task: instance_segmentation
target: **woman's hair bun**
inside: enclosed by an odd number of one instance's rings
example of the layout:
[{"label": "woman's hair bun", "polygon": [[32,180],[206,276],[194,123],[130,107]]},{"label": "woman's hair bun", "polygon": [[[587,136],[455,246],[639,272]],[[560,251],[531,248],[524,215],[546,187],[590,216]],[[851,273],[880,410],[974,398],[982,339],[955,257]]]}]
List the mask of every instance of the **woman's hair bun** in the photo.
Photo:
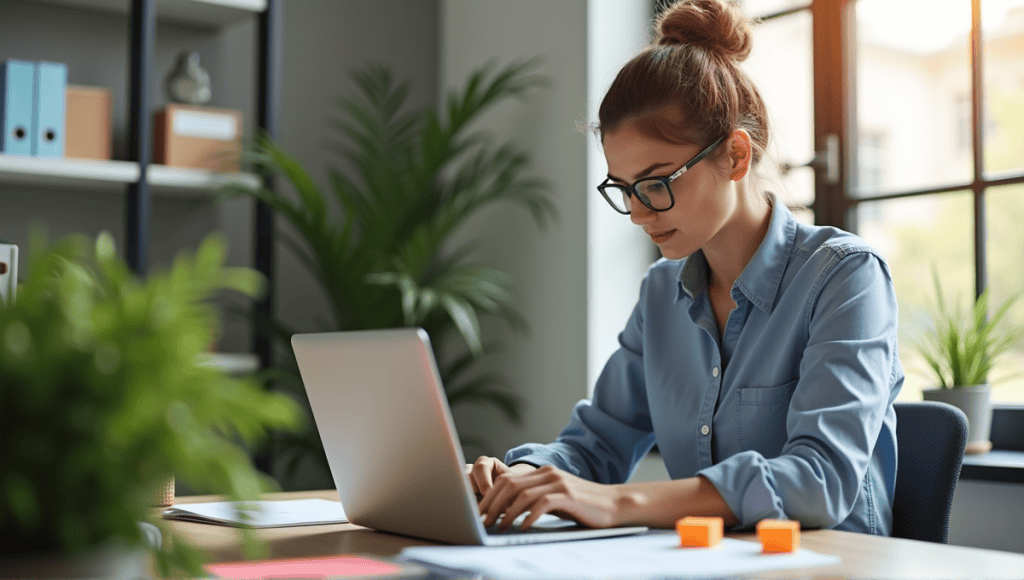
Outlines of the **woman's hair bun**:
[{"label": "woman's hair bun", "polygon": [[684,45],[691,45],[736,61],[743,61],[751,52],[751,37],[750,20],[744,16],[740,8],[731,0],[681,0],[666,8],[658,19],[656,44],[661,46]]}]

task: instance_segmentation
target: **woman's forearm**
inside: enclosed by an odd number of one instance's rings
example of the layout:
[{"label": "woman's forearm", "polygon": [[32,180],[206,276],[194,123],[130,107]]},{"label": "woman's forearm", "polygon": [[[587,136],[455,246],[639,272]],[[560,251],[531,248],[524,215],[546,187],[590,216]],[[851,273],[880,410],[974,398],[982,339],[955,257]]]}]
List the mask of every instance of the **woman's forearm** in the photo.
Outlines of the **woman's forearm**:
[{"label": "woman's forearm", "polygon": [[654,528],[673,528],[677,520],[686,516],[717,516],[722,517],[726,526],[738,524],[738,520],[717,490],[706,478],[698,476],[684,479],[667,481],[621,484],[616,486],[618,493],[618,512],[617,525],[642,525]]}]

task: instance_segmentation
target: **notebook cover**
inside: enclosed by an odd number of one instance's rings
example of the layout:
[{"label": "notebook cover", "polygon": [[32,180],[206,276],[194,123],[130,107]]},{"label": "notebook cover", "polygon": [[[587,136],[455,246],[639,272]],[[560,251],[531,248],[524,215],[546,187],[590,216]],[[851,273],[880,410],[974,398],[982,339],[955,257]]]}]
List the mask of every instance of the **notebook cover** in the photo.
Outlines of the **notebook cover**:
[{"label": "notebook cover", "polygon": [[206,569],[217,578],[230,579],[279,579],[300,578],[304,579],[327,578],[412,578],[425,576],[427,572],[424,568],[410,564],[386,562],[369,556],[342,555],[335,556],[228,563],[207,565]]}]

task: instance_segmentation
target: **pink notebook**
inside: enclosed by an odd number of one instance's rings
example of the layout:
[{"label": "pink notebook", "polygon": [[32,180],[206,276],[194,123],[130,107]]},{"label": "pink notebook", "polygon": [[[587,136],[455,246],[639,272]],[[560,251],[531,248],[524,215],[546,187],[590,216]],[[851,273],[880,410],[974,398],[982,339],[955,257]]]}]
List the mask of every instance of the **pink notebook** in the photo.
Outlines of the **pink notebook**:
[{"label": "pink notebook", "polygon": [[259,580],[280,579],[374,578],[405,578],[425,575],[424,569],[403,564],[398,564],[361,556],[330,556],[324,557],[213,564],[207,565],[206,569],[217,578],[228,579],[255,579]]}]

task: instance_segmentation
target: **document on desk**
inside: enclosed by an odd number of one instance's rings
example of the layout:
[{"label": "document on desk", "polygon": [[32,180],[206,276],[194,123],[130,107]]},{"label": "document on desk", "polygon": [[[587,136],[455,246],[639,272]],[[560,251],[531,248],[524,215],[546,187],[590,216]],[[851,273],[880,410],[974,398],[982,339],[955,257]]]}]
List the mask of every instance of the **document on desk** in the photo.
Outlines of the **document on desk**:
[{"label": "document on desk", "polygon": [[215,502],[173,505],[162,512],[164,518],[203,523],[241,527],[264,528],[344,523],[348,521],[340,502],[318,499],[299,499],[295,500],[237,502]]},{"label": "document on desk", "polygon": [[816,553],[803,548],[791,554],[763,554],[760,543],[726,538],[713,548],[680,548],[677,533],[669,531],[654,531],[643,535],[613,538],[502,547],[413,547],[404,549],[397,559],[453,572],[469,572],[500,580],[523,580],[541,578],[552,580],[585,578],[592,579],[628,578],[633,579],[687,577],[719,577],[772,570],[833,565],[840,563],[840,558]]}]

